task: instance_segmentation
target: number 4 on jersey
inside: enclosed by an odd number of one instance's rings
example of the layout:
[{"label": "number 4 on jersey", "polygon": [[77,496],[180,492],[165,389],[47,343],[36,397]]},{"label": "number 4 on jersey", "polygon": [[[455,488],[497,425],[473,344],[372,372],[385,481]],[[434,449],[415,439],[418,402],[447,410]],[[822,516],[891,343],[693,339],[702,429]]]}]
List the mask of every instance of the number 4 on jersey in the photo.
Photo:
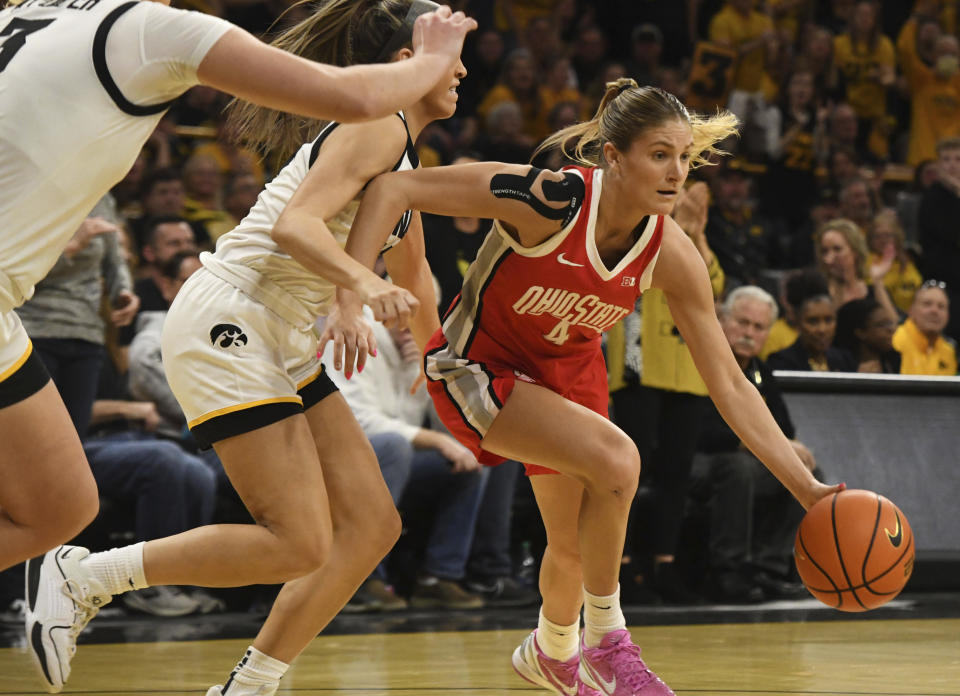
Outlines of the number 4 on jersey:
[{"label": "number 4 on jersey", "polygon": [[15,55],[25,44],[28,35],[42,29],[52,23],[55,19],[33,20],[28,20],[20,18],[13,18],[0,32],[0,73],[4,70]]}]

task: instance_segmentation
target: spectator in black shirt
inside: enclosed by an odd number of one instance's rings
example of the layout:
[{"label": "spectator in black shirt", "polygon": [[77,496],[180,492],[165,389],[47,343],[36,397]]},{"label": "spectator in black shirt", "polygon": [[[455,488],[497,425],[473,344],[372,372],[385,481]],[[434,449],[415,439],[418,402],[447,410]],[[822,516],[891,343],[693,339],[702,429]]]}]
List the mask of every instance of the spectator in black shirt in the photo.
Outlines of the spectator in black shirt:
[{"label": "spectator in black shirt", "polygon": [[[134,291],[140,300],[140,308],[138,314],[148,311],[166,311],[170,305],[164,298],[159,285],[163,266],[179,253],[184,252],[197,253],[197,245],[193,230],[188,221],[178,216],[163,216],[151,219],[145,226],[146,235],[142,252],[143,263],[140,268],[141,276],[134,284]],[[128,346],[134,337],[137,321],[136,317],[131,325],[124,327],[118,334],[118,345]]]},{"label": "spectator in black shirt", "polygon": [[[802,586],[788,581],[793,534],[805,511],[753,454],[749,452],[711,404],[704,421],[699,450],[703,453],[695,459],[693,474],[693,496],[706,499],[710,523],[708,562],[712,577],[712,595],[719,600],[748,602],[771,598],[802,596],[805,592]],[[766,291],[754,286],[743,286],[731,292],[721,307],[721,324],[735,357],[750,381],[757,387],[778,424],[790,440],[800,459],[813,472],[817,464],[809,449],[794,439],[795,430],[781,393],[771,372],[757,356],[777,315],[777,303]]]},{"label": "spectator in black shirt", "polygon": [[756,213],[751,204],[752,179],[737,167],[725,167],[713,177],[712,188],[714,204],[710,210],[706,232],[708,242],[726,275],[728,285],[758,284],[763,270],[780,267],[781,254],[779,247],[780,242],[785,239],[779,224]]},{"label": "spectator in black shirt", "polygon": [[[924,278],[935,278],[945,283],[951,305],[960,306],[960,210],[960,138],[949,138],[938,143],[938,180],[924,193],[920,203],[918,218],[919,241],[923,251],[919,270]],[[944,333],[956,340],[960,340],[960,312],[954,312]]]},{"label": "spectator in black shirt", "polygon": [[897,324],[888,314],[884,307],[870,296],[862,299],[850,301],[842,306],[838,311],[835,341],[836,347],[849,351],[856,359],[858,372],[899,374],[901,365],[900,353],[894,349],[892,341]]},{"label": "spectator in black shirt", "polygon": [[829,295],[815,295],[802,300],[798,312],[798,323],[799,337],[793,345],[769,356],[767,365],[774,370],[857,372],[857,364],[851,354],[832,345],[835,336],[837,311],[833,298]]},{"label": "spectator in black shirt", "polygon": [[[461,289],[465,272],[476,256],[491,227],[491,220],[476,218],[438,216],[425,213],[422,215],[426,256],[431,269],[440,286],[439,309],[441,316],[445,314],[451,303]],[[453,165],[477,162],[480,158],[479,154],[466,152],[455,156],[452,162]]]}]

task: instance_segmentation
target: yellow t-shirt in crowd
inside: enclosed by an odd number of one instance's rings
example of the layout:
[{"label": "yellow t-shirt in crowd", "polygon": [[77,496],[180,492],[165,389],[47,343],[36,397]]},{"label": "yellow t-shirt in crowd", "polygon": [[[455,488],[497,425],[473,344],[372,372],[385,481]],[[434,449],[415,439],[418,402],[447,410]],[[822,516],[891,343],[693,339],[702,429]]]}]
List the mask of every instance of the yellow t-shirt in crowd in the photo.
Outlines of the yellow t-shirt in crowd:
[{"label": "yellow t-shirt in crowd", "polygon": [[795,328],[791,327],[783,317],[779,317],[774,323],[771,328],[765,343],[760,353],[760,358],[765,361],[769,355],[780,350],[787,348],[794,344],[799,336],[798,332]]},{"label": "yellow t-shirt in crowd", "polygon": [[922,63],[913,72],[914,78],[911,82],[911,124],[908,148],[908,163],[913,167],[923,161],[936,158],[936,143],[943,139],[960,135],[960,72],[947,79],[940,78],[928,67]]},{"label": "yellow t-shirt in crowd", "polygon": [[532,19],[540,17],[551,17],[557,0],[511,0],[507,3],[503,0],[497,0],[495,4],[495,19],[496,29],[501,32],[508,32],[514,29],[510,24],[505,6],[509,3],[509,10],[517,24],[516,31],[523,31]]},{"label": "yellow t-shirt in crowd", "polygon": [[215,159],[224,174],[245,172],[253,175],[258,181],[260,186],[264,186],[264,169],[262,160],[254,153],[244,148],[238,148],[232,155],[219,143],[214,141],[201,144],[196,147],[193,154],[199,156],[209,156]]},{"label": "yellow t-shirt in crowd", "polygon": [[944,376],[952,376],[957,374],[957,365],[956,350],[953,344],[940,335],[932,346],[911,319],[907,319],[895,332],[893,338],[893,347],[901,353],[901,374]]},{"label": "yellow t-shirt in crowd", "polygon": [[893,67],[897,64],[893,43],[885,36],[879,36],[873,49],[863,44],[854,45],[849,34],[842,34],[834,38],[834,63],[843,75],[846,85],[846,98],[860,118],[879,118],[886,114],[886,88],[873,77],[882,65]]},{"label": "yellow t-shirt in crowd", "polygon": [[[911,260],[904,265],[896,261],[884,277],[883,283],[896,307],[904,312],[908,312],[913,301],[916,291],[923,282],[922,275]],[[872,265],[878,262],[879,256],[871,251],[868,260],[868,265]]]},{"label": "yellow t-shirt in crowd", "polygon": [[[745,43],[756,40],[766,32],[773,30],[773,23],[770,17],[755,10],[745,17],[731,7],[727,5],[711,19],[709,27],[709,40],[736,48]],[[733,89],[751,92],[760,91],[764,85],[763,78],[766,68],[766,45],[761,42],[749,52],[740,56],[733,79]]]},{"label": "yellow t-shirt in crowd", "polygon": [[484,97],[477,109],[478,116],[485,120],[492,109],[503,102],[512,101],[517,103],[520,107],[523,120],[523,133],[538,140],[547,136],[546,117],[542,95],[539,90],[536,101],[520,101],[509,87],[503,84],[496,84]]},{"label": "yellow t-shirt in crowd", "polygon": [[[680,334],[669,310],[665,294],[660,290],[651,288],[645,291],[641,299],[642,306],[641,329],[642,370],[641,383],[649,387],[704,396],[709,393],[694,363],[688,347]],[[725,281],[725,275],[717,259],[713,256],[708,271],[715,300],[722,294]]]},{"label": "yellow t-shirt in crowd", "polygon": [[909,135],[907,161],[912,166],[916,166],[922,161],[936,158],[936,144],[941,139],[960,135],[960,72],[949,78],[940,78],[916,53],[916,21],[912,18],[904,25],[897,42],[897,48],[903,72],[907,80],[911,96],[911,123]]}]

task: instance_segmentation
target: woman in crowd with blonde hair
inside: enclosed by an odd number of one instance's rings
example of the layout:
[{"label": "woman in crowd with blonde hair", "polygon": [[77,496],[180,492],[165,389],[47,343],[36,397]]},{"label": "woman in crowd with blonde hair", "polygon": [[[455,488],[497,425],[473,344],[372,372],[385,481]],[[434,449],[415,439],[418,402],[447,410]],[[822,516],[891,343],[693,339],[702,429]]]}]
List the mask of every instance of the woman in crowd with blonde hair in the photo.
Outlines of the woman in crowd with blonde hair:
[{"label": "woman in crowd with blonde hair", "polygon": [[[594,118],[548,137],[542,147],[575,145],[571,154],[579,164],[555,171],[491,162],[382,175],[369,186],[346,251],[370,265],[398,215],[408,207],[443,215],[488,217],[496,220],[443,324],[426,346],[425,369],[432,398],[448,429],[486,465],[509,459],[525,462],[547,532],[547,547],[539,576],[543,602],[538,626],[513,653],[513,668],[528,681],[561,695],[660,696],[674,693],[644,663],[630,637],[620,606],[618,580],[628,516],[641,468],[634,442],[607,419],[608,394],[600,334],[629,312],[642,291],[652,286],[664,290],[672,313],[717,406],[741,438],[806,507],[838,488],[822,485],[810,475],[733,358],[717,320],[708,273],[694,244],[669,216],[691,167],[700,165],[736,127],[736,118],[724,112],[707,118],[690,113],[672,94],[625,79],[611,83]],[[580,607],[585,627],[580,636]],[[350,294],[343,292],[343,312]]]},{"label": "woman in crowd with blonde hair", "polygon": [[894,305],[899,311],[905,313],[909,311],[916,292],[923,282],[921,274],[905,249],[904,231],[896,211],[890,208],[886,208],[877,213],[867,235],[867,241],[869,250],[868,265],[880,265],[893,249],[894,259],[888,271],[882,279],[883,284],[889,294]]},{"label": "woman in crowd with blonde hair", "polygon": [[815,236],[815,250],[819,267],[827,279],[829,292],[837,309],[850,301],[871,295],[887,311],[890,318],[896,321],[897,313],[882,280],[893,265],[895,250],[891,247],[886,248],[876,263],[870,263],[869,251],[864,233],[855,222],[842,218],[838,218],[827,222],[819,228]]}]

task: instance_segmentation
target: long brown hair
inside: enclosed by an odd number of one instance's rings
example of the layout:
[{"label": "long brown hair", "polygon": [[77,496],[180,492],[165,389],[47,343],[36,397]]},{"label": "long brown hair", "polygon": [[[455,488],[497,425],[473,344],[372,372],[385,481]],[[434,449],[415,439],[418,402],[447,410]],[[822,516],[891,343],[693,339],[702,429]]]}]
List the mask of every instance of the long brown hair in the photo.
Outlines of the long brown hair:
[{"label": "long brown hair", "polygon": [[[309,16],[283,31],[271,41],[271,45],[312,61],[341,66],[378,62],[380,51],[402,27],[412,0],[300,0],[289,9],[306,5],[312,8]],[[234,99],[228,106],[228,127],[233,136],[264,155],[276,155],[279,160],[285,160],[306,140],[319,129],[323,122],[293,115]]]},{"label": "long brown hair", "polygon": [[[672,120],[680,120],[690,124],[694,143],[691,169],[708,163],[711,154],[726,154],[718,148],[719,143],[729,136],[737,133],[738,119],[728,111],[718,111],[715,116],[705,116],[689,111],[675,96],[657,87],[639,87],[632,78],[622,78],[606,84],[606,91],[592,120],[567,127],[545,139],[533,155],[557,145],[567,157],[587,166],[603,165],[602,146],[608,141],[622,152],[626,152],[632,143],[642,132]],[[567,144],[575,138],[576,142],[572,153],[567,150]]]},{"label": "long brown hair", "polygon": [[858,278],[865,281],[869,281],[869,250],[864,233],[856,223],[846,218],[836,218],[823,223],[817,230],[815,234],[815,248],[818,264],[822,272],[827,275],[824,267],[820,244],[824,235],[829,232],[835,232],[841,235],[855,257],[855,265]]}]

